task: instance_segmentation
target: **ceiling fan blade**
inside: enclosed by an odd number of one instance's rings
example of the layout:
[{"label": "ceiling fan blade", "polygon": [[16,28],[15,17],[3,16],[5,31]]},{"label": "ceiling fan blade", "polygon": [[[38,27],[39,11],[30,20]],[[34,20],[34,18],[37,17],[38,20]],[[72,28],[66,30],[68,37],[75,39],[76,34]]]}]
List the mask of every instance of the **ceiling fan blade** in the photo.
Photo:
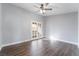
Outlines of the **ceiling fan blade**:
[{"label": "ceiling fan blade", "polygon": [[45,10],[52,10],[52,8],[45,8]]}]

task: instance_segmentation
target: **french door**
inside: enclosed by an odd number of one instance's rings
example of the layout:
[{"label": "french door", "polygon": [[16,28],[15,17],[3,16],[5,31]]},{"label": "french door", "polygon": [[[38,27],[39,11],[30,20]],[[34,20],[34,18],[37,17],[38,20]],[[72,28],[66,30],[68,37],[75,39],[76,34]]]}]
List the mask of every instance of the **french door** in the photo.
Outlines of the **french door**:
[{"label": "french door", "polygon": [[40,22],[34,21],[32,23],[32,39],[37,39],[42,37],[42,24]]}]

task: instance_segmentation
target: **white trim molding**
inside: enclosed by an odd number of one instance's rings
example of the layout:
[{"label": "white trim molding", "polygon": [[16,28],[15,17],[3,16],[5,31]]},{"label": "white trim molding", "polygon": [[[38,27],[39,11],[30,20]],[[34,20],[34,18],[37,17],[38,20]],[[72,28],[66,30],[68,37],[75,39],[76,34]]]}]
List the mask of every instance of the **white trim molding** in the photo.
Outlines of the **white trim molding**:
[{"label": "white trim molding", "polygon": [[22,41],[10,43],[2,45],[2,48],[8,46],[18,44],[23,42],[27,42],[31,40],[24,40],[26,41]]},{"label": "white trim molding", "polygon": [[68,41],[64,40],[57,40],[60,41],[71,44],[73,44],[78,46],[78,43]]},{"label": "white trim molding", "polygon": [[[28,40],[16,42],[11,43],[2,45],[1,49],[2,48],[8,46],[9,46],[22,43],[25,42],[33,41],[34,40],[38,40],[36,39],[28,39]],[[40,39],[44,38],[42,37],[43,38],[38,38]]]},{"label": "white trim molding", "polygon": [[0,52],[2,48],[3,47],[0,47]]},{"label": "white trim molding", "polygon": [[[55,40],[67,43],[71,44],[76,45],[79,47],[78,43],[67,41],[62,39],[58,40],[56,39],[52,39]],[[45,37],[48,39],[51,39],[49,38]]]},{"label": "white trim molding", "polygon": [[[39,40],[37,39],[30,39],[28,40],[16,42],[11,43],[2,45],[2,47],[0,47],[0,51],[1,49],[2,48],[8,46],[9,46],[21,43],[26,42],[32,41],[35,40]],[[79,49],[79,47],[78,43],[68,41],[62,40],[56,40],[59,41],[71,44],[77,45],[78,47]],[[38,38],[40,39],[45,38],[47,37],[41,37],[43,38]],[[47,38],[48,40],[50,39],[48,38]],[[54,38],[54,40],[55,40],[55,39]]]}]

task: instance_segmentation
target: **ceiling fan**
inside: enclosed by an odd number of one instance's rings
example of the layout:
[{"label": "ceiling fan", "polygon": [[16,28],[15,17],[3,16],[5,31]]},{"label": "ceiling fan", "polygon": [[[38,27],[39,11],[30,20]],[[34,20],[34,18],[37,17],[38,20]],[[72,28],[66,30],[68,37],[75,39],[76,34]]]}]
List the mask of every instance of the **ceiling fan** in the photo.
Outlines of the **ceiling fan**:
[{"label": "ceiling fan", "polygon": [[49,3],[41,3],[39,7],[35,5],[34,6],[34,7],[39,9],[40,11],[40,13],[45,14],[47,10],[48,11],[51,11],[52,9],[53,8],[48,8]]}]

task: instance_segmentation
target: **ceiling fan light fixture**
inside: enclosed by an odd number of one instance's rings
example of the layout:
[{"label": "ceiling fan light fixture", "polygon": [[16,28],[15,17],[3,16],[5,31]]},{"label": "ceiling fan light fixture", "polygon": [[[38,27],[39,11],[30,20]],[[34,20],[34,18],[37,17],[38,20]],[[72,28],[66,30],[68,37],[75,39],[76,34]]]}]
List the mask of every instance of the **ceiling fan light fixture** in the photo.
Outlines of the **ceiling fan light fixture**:
[{"label": "ceiling fan light fixture", "polygon": [[39,4],[41,5],[37,7],[38,6],[33,6],[37,8],[38,8],[40,13],[43,14],[47,13],[47,11],[51,11],[53,9],[48,7],[49,3],[41,3],[43,4]]}]

